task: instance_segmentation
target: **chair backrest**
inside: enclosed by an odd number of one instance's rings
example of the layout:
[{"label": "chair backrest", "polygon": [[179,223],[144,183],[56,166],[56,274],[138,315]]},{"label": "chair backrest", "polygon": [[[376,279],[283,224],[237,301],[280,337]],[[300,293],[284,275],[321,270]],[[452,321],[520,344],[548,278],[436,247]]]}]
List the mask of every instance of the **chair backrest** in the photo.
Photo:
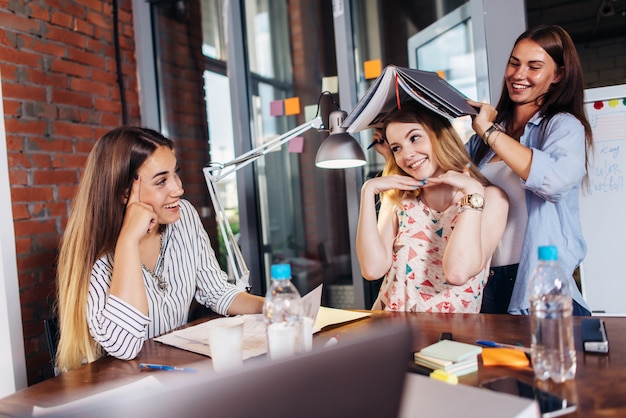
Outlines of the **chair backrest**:
[{"label": "chair backrest", "polygon": [[54,371],[54,375],[57,376],[59,372],[55,365],[56,363],[56,353],[59,340],[59,331],[58,320],[56,316],[54,316],[48,319],[44,319],[44,326],[50,359]]}]

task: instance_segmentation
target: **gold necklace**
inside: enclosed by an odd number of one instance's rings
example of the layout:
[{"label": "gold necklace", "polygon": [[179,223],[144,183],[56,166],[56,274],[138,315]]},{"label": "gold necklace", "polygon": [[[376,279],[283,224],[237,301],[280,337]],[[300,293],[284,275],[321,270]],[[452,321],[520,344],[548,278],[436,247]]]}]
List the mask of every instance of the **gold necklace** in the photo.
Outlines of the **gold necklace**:
[{"label": "gold necklace", "polygon": [[168,284],[163,276],[163,272],[160,272],[164,257],[163,255],[164,233],[164,228],[161,226],[159,226],[159,238],[160,242],[159,253],[157,260],[154,271],[150,269],[142,262],[142,268],[146,270],[157,282],[158,287],[163,291],[167,290]]}]

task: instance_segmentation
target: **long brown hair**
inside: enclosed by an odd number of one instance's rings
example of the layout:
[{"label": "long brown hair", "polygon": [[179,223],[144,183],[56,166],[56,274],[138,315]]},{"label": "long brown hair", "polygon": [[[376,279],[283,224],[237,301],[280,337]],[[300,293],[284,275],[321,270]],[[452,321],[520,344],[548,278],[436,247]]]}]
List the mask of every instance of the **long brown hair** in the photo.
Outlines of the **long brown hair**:
[{"label": "long brown hair", "polygon": [[[592,131],[584,110],[584,86],[582,66],[573,42],[568,33],[561,26],[551,25],[543,25],[529,29],[520,35],[515,42],[513,49],[520,41],[528,39],[539,45],[553,60],[562,73],[561,81],[552,85],[550,89],[540,98],[539,106],[541,114],[544,118],[543,125],[544,129],[551,117],[559,113],[569,113],[578,119],[584,127],[586,146],[586,153],[585,162],[588,169],[588,156],[592,149],[593,143]],[[514,111],[516,104],[511,100],[504,79],[501,96],[497,105],[498,114],[496,118],[496,122],[504,123],[505,127],[509,128],[513,126]],[[481,142],[474,156],[474,161],[477,165],[485,157],[489,150],[489,146]]]},{"label": "long brown hair", "polygon": [[161,145],[173,149],[173,142],[154,130],[137,127],[121,127],[107,133],[97,141],[89,156],[68,221],[66,229],[62,238],[57,269],[57,312],[59,317],[60,339],[57,352],[56,365],[62,371],[74,368],[85,362],[93,361],[101,355],[100,348],[90,336],[86,317],[88,292],[92,268],[97,259],[114,250],[121,228],[125,211],[125,199],[128,195],[134,177],[147,158]]},{"label": "long brown hair", "polygon": [[[406,103],[400,109],[392,111],[386,117],[384,121],[383,134],[390,123],[418,123],[423,126],[431,141],[434,161],[443,171],[454,171],[463,172],[469,168],[470,175],[486,186],[490,184],[480,171],[473,165],[461,139],[449,120],[415,103]],[[384,193],[384,197],[389,198],[398,204],[403,198],[417,197],[420,189],[409,192],[397,190],[390,190]],[[383,175],[397,174],[409,176],[403,169],[399,167],[394,158],[389,158],[383,171]]]}]

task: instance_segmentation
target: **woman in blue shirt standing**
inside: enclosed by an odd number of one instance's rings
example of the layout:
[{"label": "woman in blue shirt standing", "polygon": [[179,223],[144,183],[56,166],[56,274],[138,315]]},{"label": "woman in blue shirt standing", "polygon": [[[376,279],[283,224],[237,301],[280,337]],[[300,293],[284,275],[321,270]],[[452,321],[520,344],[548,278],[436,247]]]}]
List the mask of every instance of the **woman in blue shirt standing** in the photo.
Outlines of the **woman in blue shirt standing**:
[{"label": "woman in blue shirt standing", "polygon": [[[565,30],[557,26],[540,26],[526,31],[516,40],[506,68],[502,93],[496,109],[487,103],[469,102],[481,110],[472,122],[475,133],[466,146],[474,162],[489,180],[507,192],[510,202],[509,220],[501,243],[492,260],[492,271],[484,293],[482,312],[495,313],[529,314],[529,302],[526,294],[527,282],[537,262],[537,246],[550,244],[559,247],[559,263],[568,274],[572,274],[586,254],[586,245],[582,233],[579,215],[579,191],[587,172],[587,157],[592,145],[592,132],[584,111],[584,94],[582,69],[574,44]],[[572,277],[570,285],[573,291],[574,315],[590,315],[589,310]]]}]

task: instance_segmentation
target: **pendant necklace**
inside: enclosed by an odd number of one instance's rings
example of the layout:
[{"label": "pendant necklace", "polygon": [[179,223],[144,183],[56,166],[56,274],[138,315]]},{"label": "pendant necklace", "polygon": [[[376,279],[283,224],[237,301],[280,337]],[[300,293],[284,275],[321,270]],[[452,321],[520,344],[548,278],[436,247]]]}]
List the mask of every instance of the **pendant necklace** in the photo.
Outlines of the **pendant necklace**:
[{"label": "pendant necklace", "polygon": [[146,270],[156,281],[159,288],[163,291],[167,290],[168,284],[163,276],[163,272],[161,272],[161,268],[163,263],[164,256],[163,255],[164,233],[164,227],[160,226],[159,229],[159,233],[160,247],[157,262],[153,271],[146,266],[146,265],[142,263],[142,268]]},{"label": "pendant necklace", "polygon": [[[456,191],[451,197],[448,202],[445,208],[441,212],[437,212],[436,210],[432,208],[425,198],[425,194],[421,194],[420,197],[425,206],[423,210],[424,212],[431,220],[435,225],[439,223],[440,220],[453,201],[456,195]],[[434,232],[442,238],[443,232],[443,227],[440,227]],[[434,214],[438,213],[438,216]]]},{"label": "pendant necklace", "polygon": [[[430,217],[435,224],[439,222],[443,215],[449,207],[453,201],[455,196],[456,196],[456,192],[454,192],[448,201],[444,209],[440,212],[432,208],[432,206],[428,203],[423,192],[420,196],[421,200],[425,204],[424,213]],[[434,214],[437,212],[438,216]]]}]

